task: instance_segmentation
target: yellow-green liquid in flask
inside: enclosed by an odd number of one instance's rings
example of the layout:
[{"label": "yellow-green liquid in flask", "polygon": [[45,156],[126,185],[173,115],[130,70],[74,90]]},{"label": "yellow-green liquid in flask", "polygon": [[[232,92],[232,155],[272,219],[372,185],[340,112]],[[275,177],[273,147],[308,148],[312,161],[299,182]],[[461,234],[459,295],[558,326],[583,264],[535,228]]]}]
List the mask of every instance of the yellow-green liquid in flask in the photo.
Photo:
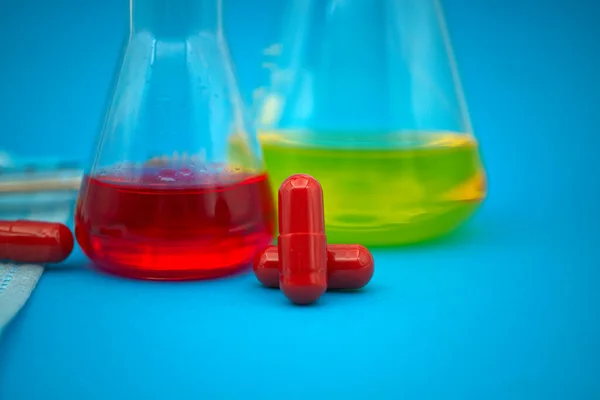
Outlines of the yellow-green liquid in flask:
[{"label": "yellow-green liquid in flask", "polygon": [[[486,180],[476,140],[472,135],[449,132],[411,132],[388,135],[361,133],[360,137],[373,139],[368,146],[338,147],[334,145],[315,145],[309,141],[295,140],[302,136],[286,132],[263,132],[259,136],[274,196],[282,182],[291,174],[304,173],[314,176],[322,185],[324,193],[325,220],[328,243],[356,243],[372,246],[392,246],[417,242],[438,237],[451,231],[472,215],[486,195]],[[328,137],[327,133],[311,132],[310,137]]]}]

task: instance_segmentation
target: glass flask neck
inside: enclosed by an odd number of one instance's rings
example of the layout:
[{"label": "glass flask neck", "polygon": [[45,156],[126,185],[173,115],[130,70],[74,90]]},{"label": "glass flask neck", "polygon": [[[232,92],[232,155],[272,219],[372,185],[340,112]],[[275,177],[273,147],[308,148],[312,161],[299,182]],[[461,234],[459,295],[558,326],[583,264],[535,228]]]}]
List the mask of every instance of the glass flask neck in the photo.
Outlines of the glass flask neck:
[{"label": "glass flask neck", "polygon": [[146,31],[156,37],[167,38],[184,38],[202,32],[216,33],[220,30],[221,0],[130,0],[130,15],[131,33]]}]

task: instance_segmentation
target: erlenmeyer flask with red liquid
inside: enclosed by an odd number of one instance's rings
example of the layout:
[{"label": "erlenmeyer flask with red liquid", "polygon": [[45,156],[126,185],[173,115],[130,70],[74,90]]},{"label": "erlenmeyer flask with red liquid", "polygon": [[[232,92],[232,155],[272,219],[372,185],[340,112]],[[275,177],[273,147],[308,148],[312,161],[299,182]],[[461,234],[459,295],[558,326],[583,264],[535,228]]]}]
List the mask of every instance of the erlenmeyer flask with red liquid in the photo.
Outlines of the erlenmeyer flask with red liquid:
[{"label": "erlenmeyer flask with red liquid", "polygon": [[131,0],[131,29],[117,74],[92,164],[83,181],[76,208],[75,235],[83,251],[99,269],[119,275],[144,279],[182,280],[210,278],[230,274],[248,266],[257,252],[272,241],[275,221],[273,201],[256,134],[246,119],[220,21],[220,0]]}]

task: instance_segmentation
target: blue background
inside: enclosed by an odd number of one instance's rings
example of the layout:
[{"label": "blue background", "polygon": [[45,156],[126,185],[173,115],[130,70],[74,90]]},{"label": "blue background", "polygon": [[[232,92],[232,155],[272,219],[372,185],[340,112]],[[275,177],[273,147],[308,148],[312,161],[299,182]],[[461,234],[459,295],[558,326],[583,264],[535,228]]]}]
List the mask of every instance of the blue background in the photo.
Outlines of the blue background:
[{"label": "blue background", "polygon": [[[289,307],[280,292],[261,289],[252,274],[217,281],[173,284],[120,280],[88,271],[80,251],[62,265],[49,267],[26,306],[0,339],[0,399],[149,399],[300,398],[457,399],[600,399],[600,282],[598,242],[600,196],[599,161],[600,92],[599,9],[590,1],[505,1],[446,0],[446,13],[476,133],[481,143],[490,183],[489,198],[475,218],[453,236],[431,245],[375,252],[376,275],[363,294],[327,294],[318,306],[306,308]],[[125,0],[81,1],[1,0],[0,7],[0,131],[2,148],[23,154],[87,160],[126,25],[128,8]],[[244,96],[250,101],[253,88],[266,82],[266,72],[260,69],[261,50],[276,39],[277,2],[231,0],[226,25]]]}]

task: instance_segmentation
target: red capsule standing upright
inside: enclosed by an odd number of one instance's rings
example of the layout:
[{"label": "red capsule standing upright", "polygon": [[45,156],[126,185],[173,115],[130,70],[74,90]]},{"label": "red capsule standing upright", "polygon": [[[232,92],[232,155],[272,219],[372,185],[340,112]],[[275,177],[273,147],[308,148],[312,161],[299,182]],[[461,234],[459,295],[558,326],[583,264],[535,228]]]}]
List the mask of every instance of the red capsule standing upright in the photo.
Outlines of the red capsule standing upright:
[{"label": "red capsule standing upright", "polygon": [[289,177],[281,185],[278,194],[278,207],[279,225],[278,248],[280,267],[280,287],[285,296],[296,304],[309,304],[315,302],[327,290],[327,247],[324,224],[323,192],[320,183],[314,178],[305,174],[297,174]]},{"label": "red capsule standing upright", "polygon": [[62,224],[57,223],[23,220],[15,221],[0,221],[0,260],[10,261],[18,263],[57,263],[62,261],[68,257],[73,249],[74,243],[74,239],[72,233],[68,227]]},{"label": "red capsule standing upright", "polygon": [[[354,290],[362,288],[368,284],[372,277],[374,272],[374,260],[368,249],[361,245],[329,244],[327,247],[327,263],[328,289],[343,289]],[[257,255],[253,267],[254,272],[256,277],[264,286],[274,288],[279,288],[279,258],[277,246],[269,246]]]}]

